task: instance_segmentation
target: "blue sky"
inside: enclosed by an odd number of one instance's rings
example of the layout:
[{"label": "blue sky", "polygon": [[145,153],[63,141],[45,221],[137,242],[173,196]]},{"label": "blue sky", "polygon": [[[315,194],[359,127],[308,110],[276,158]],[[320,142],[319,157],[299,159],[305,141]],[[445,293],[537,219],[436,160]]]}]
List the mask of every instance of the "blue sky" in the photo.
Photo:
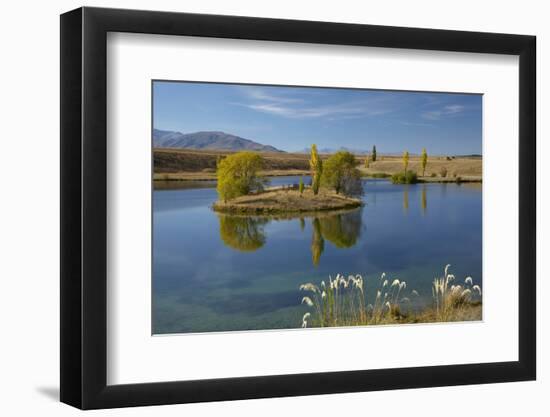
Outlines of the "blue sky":
[{"label": "blue sky", "polygon": [[325,88],[315,88],[155,81],[153,85],[154,112],[153,117],[154,128],[189,133],[200,131],[222,131],[288,151],[302,150],[315,142],[319,148],[338,148],[342,146],[356,150],[370,150],[375,144],[379,153],[410,152],[419,154],[424,146],[430,154],[482,154],[482,95]]}]

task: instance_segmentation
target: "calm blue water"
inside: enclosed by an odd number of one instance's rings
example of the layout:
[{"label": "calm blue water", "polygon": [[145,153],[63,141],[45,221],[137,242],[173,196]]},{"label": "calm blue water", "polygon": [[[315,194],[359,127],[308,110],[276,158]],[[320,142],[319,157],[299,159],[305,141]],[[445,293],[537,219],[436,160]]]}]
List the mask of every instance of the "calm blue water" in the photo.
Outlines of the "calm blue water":
[{"label": "calm blue water", "polygon": [[[482,200],[481,185],[432,184],[394,185],[385,180],[365,180],[364,208],[343,213],[285,220],[256,217],[236,217],[217,214],[209,208],[217,198],[213,182],[180,183],[187,188],[153,191],[153,334],[169,333],[288,328],[300,327],[302,315],[309,309],[299,304],[303,295],[299,290],[300,284],[307,282],[317,283],[337,274],[360,274],[367,279],[367,294],[372,300],[381,273],[407,282],[407,291],[414,289],[420,293],[414,304],[421,306],[431,302],[431,284],[434,278],[442,275],[445,264],[452,264],[451,271],[460,279],[470,275],[477,284],[482,284]],[[272,185],[299,183],[299,177],[278,177],[271,180]]]}]

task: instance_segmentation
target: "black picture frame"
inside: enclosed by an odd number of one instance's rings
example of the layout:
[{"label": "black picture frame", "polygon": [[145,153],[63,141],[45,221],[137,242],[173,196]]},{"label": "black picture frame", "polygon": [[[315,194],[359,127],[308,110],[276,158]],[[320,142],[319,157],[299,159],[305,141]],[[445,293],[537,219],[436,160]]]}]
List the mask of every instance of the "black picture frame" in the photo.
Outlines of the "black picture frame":
[{"label": "black picture frame", "polygon": [[[536,378],[536,71],[536,38],[531,36],[288,20],[83,7],[61,15],[61,199],[61,401],[82,409],[89,409],[275,397],[532,380]],[[107,367],[107,180],[106,41],[108,32],[120,32],[345,45],[517,55],[519,59],[519,285],[519,361],[506,362],[266,376],[122,385],[106,385]]]}]

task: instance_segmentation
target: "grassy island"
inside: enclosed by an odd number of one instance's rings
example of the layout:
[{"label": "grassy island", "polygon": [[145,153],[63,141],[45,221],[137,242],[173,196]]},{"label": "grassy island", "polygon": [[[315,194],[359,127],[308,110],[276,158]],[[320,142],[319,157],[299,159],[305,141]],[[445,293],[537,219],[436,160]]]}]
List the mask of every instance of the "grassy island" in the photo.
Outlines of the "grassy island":
[{"label": "grassy island", "polygon": [[317,152],[316,146],[312,144],[310,161],[311,185],[306,187],[302,177],[299,184],[273,188],[268,187],[269,181],[260,173],[265,167],[265,160],[260,155],[250,152],[239,152],[224,158],[218,161],[216,173],[217,177],[217,191],[220,199],[211,206],[215,211],[233,214],[254,214],[258,215],[267,214],[306,213],[321,211],[350,209],[359,207],[363,204],[361,198],[356,198],[363,194],[360,171],[356,168],[358,163],[353,154],[343,151],[338,152],[323,162]]},{"label": "grassy island", "polygon": [[213,204],[213,210],[220,212],[238,214],[268,214],[301,213],[320,211],[350,209],[362,206],[362,200],[342,195],[329,190],[321,189],[316,195],[311,188],[306,188],[302,193],[297,189],[275,189],[242,196],[226,201],[218,201]]}]

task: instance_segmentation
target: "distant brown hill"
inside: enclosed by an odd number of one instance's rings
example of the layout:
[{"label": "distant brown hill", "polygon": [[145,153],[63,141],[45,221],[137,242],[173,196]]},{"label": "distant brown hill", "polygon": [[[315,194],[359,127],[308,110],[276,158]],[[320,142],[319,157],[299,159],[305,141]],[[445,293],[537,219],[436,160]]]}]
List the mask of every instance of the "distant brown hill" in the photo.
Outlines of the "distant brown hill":
[{"label": "distant brown hill", "polygon": [[246,150],[262,152],[284,152],[269,145],[264,145],[247,139],[223,132],[213,131],[205,131],[185,134],[178,132],[155,129],[153,131],[153,141],[154,147],[205,150],[218,150],[239,151]]},{"label": "distant brown hill", "polygon": [[[230,151],[208,150],[178,149],[155,148],[153,152],[154,166],[154,173],[161,173],[188,172],[215,171],[218,158],[234,153]],[[262,157],[264,158],[266,170],[309,170],[309,155],[301,154],[295,154],[276,152],[262,152]]]}]

